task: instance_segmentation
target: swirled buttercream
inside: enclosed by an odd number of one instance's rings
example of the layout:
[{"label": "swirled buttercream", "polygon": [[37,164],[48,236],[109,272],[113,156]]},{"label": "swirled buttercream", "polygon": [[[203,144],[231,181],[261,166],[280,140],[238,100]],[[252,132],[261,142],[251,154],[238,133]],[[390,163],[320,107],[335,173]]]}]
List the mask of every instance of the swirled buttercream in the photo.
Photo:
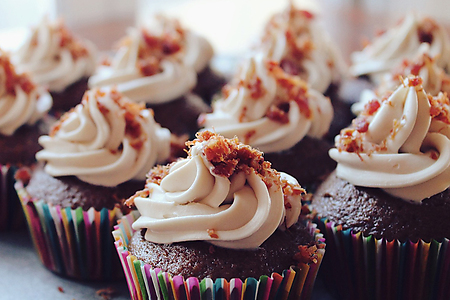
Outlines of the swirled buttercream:
[{"label": "swirled buttercream", "polygon": [[207,132],[202,132],[191,146],[188,158],[180,160],[168,167],[159,167],[151,171],[145,189],[131,198],[141,215],[133,225],[134,230],[146,229],[145,239],[155,243],[169,243],[196,240],[203,240],[222,247],[233,248],[257,248],[278,228],[286,228],[297,222],[301,209],[301,195],[304,191],[293,177],[270,169],[270,164],[264,161],[260,152],[253,149],[234,140],[227,140],[220,136]]},{"label": "swirled buttercream", "polygon": [[128,35],[122,42],[117,52],[113,58],[97,68],[96,73],[89,80],[89,87],[110,86],[115,85],[118,90],[134,101],[144,101],[155,104],[171,101],[188,93],[197,84],[197,72],[201,71],[208,65],[213,53],[212,47],[207,40],[190,31],[183,29],[177,21],[160,16],[156,20],[151,29],[143,28],[139,30],[135,28],[129,29]]},{"label": "swirled buttercream", "polygon": [[94,71],[96,63],[96,50],[94,45],[88,41],[78,39],[71,34],[61,21],[52,23],[47,18],[43,18],[39,25],[33,30],[30,36],[13,56],[12,59],[17,66],[19,71],[24,72],[29,72],[34,80],[39,84],[48,86],[49,91],[60,92],[73,83],[83,78],[91,75]]},{"label": "swirled buttercream", "polygon": [[52,105],[52,99],[49,93],[45,90],[38,86],[31,80],[27,74],[18,74],[10,60],[9,56],[0,50],[0,134],[7,135],[12,135],[20,127],[25,124],[32,125],[48,112]]},{"label": "swirled buttercream", "polygon": [[428,43],[422,43],[418,51],[418,55],[412,60],[404,59],[400,65],[396,66],[388,73],[383,76],[380,84],[374,91],[370,90],[363,90],[360,97],[360,101],[352,105],[352,111],[356,116],[363,110],[365,105],[372,99],[379,98],[396,89],[402,83],[402,79],[410,75],[419,76],[422,78],[422,86],[427,93],[435,96],[439,94],[439,92],[450,94],[450,76],[446,74],[444,70],[436,64],[436,58],[431,57],[429,52],[430,48]]},{"label": "swirled buttercream", "polygon": [[280,62],[281,66],[285,71],[294,75],[298,75],[309,83],[312,89],[324,93],[331,84],[339,81],[342,76],[346,73],[346,66],[343,58],[338,49],[332,42],[328,34],[320,25],[317,20],[315,15],[308,11],[296,9],[291,3],[285,11],[275,14],[270,20],[266,26],[260,45],[256,47],[256,51],[261,51],[268,59]]},{"label": "swirled buttercream", "polygon": [[37,160],[46,162],[45,171],[52,176],[76,176],[81,180],[95,185],[110,186],[115,186],[132,179],[145,180],[145,175],[156,163],[166,162],[170,154],[170,133],[168,129],[162,128],[153,119],[152,111],[129,101],[115,90],[105,92],[98,89],[94,89],[86,92],[81,103],[64,115],[52,130],[49,136],[40,136],[39,143],[45,148],[36,154]]},{"label": "swirled buttercream", "polygon": [[233,82],[224,88],[224,98],[213,102],[213,113],[204,115],[200,119],[200,124],[208,129],[213,130],[229,138],[236,136],[246,143],[264,152],[275,152],[291,148],[307,135],[313,137],[320,138],[327,133],[333,116],[333,109],[329,99],[318,92],[308,88],[306,83],[298,77],[284,72],[277,63],[265,60],[262,56],[258,55],[247,60],[240,73]]},{"label": "swirled buttercream", "polygon": [[362,51],[353,53],[351,58],[352,64],[350,71],[354,76],[358,76],[366,74],[370,76],[373,81],[378,84],[385,73],[390,71],[392,67],[398,65],[405,59],[411,60],[417,55],[417,51],[421,44],[425,43],[429,44],[429,55],[435,58],[438,66],[445,69],[449,69],[450,59],[450,40],[444,28],[440,26],[432,19],[420,17],[416,14],[412,12],[406,15],[398,24],[374,39],[372,43],[366,46]]},{"label": "swirled buttercream", "polygon": [[338,162],[337,175],[355,185],[360,186],[381,188],[392,195],[411,201],[419,202],[448,188],[450,184],[450,136],[449,101],[446,95],[441,93],[435,97],[426,94],[422,86],[421,78],[412,76],[405,80],[389,98],[380,101],[376,100],[369,102],[359,117],[354,120],[352,128],[344,129],[336,139],[336,148],[330,150],[330,156]]}]

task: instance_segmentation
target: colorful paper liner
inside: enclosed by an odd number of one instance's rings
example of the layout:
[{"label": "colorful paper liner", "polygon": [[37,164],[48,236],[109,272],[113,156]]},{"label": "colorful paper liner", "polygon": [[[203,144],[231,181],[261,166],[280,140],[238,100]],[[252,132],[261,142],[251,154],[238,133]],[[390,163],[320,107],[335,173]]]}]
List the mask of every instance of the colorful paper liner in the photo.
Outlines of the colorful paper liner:
[{"label": "colorful paper liner", "polygon": [[[225,279],[219,278],[214,281],[210,278],[206,278],[200,281],[196,278],[192,277],[185,279],[181,276],[174,276],[142,262],[127,251],[127,245],[134,232],[131,225],[138,216],[138,213],[134,212],[123,217],[115,228],[113,235],[115,239],[115,243],[127,281],[131,297],[134,300],[246,300],[254,299],[267,300],[288,300],[309,299],[311,295],[316,276],[326,249],[318,249],[318,260],[316,264],[304,264],[285,270],[280,274],[274,273],[270,276],[262,276],[258,279],[252,278],[247,278],[243,281],[234,277],[229,282]],[[307,226],[317,242],[325,244],[322,234],[317,229],[315,224],[308,222]]]},{"label": "colorful paper liner", "polygon": [[450,259],[449,240],[426,242],[422,240],[415,242],[410,241],[402,242],[398,240],[389,241],[385,239],[377,239],[372,236],[365,237],[360,233],[354,233],[350,230],[345,230],[324,218],[316,221],[327,242],[327,255],[324,260],[320,274],[328,285],[338,293],[339,299],[450,299]]},{"label": "colorful paper liner", "polygon": [[25,229],[26,225],[25,220],[18,195],[14,187],[15,181],[14,175],[18,167],[12,166],[0,165],[0,231],[10,231],[14,230]]},{"label": "colorful paper liner", "polygon": [[57,274],[75,279],[105,281],[123,278],[120,262],[115,253],[114,241],[110,234],[113,227],[123,215],[120,209],[116,208],[109,210],[105,208],[99,211],[91,208],[85,212],[81,207],[75,209],[63,208],[59,205],[52,205],[44,201],[31,198],[23,186],[22,182],[18,181],[15,186],[20,199],[34,245],[40,259],[44,266]]}]

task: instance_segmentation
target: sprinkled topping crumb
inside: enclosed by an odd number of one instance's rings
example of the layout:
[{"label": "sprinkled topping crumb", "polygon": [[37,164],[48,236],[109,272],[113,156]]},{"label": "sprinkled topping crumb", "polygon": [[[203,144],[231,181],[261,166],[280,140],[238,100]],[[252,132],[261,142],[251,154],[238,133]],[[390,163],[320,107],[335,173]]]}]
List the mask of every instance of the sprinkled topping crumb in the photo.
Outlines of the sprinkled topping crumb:
[{"label": "sprinkled topping crumb", "polygon": [[441,93],[439,93],[438,96],[434,97],[430,95],[428,95],[428,99],[431,105],[430,112],[431,117],[436,120],[441,121],[447,124],[450,124],[450,102],[448,97],[447,94]]},{"label": "sprinkled topping crumb", "polygon": [[218,239],[219,237],[214,229],[207,229],[207,232],[210,237],[214,239]]},{"label": "sprinkled topping crumb", "polygon": [[295,260],[300,264],[309,264],[314,263],[315,265],[318,261],[318,257],[317,252],[320,247],[321,249],[321,245],[314,242],[311,242],[307,245],[302,245],[298,246],[299,252],[297,252],[294,256],[294,260]]},{"label": "sprinkled topping crumb", "polygon": [[89,53],[87,49],[82,43],[79,39],[75,38],[71,32],[70,32],[62,21],[60,21],[57,25],[55,29],[56,32],[59,32],[60,36],[61,36],[60,45],[61,48],[65,48],[69,50],[74,60],[79,59],[77,58],[85,57],[89,55]]},{"label": "sprinkled topping crumb", "polygon": [[21,74],[17,74],[13,65],[10,60],[9,55],[2,51],[0,51],[0,67],[3,71],[0,71],[0,77],[4,81],[5,89],[4,91],[8,94],[16,96],[16,86],[20,86],[20,87],[26,94],[30,94],[36,87],[29,77],[26,73]]}]

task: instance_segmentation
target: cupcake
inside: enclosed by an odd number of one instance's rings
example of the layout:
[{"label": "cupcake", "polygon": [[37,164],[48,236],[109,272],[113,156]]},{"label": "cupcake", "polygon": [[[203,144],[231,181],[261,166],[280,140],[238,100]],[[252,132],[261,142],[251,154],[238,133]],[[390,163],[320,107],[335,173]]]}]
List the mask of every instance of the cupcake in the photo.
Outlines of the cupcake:
[{"label": "cupcake", "polygon": [[352,117],[349,104],[339,97],[338,90],[341,80],[346,77],[347,67],[340,52],[320,23],[317,17],[313,12],[296,8],[292,3],[282,12],[274,14],[266,25],[260,44],[255,47],[255,51],[263,53],[266,58],[278,62],[284,71],[290,74],[299,76],[308,83],[311,88],[330,97],[334,108],[335,116],[331,125],[330,136],[334,137],[340,130],[350,124]]},{"label": "cupcake", "polygon": [[204,130],[191,144],[188,157],[169,165],[156,167],[150,172],[144,189],[138,192],[126,202],[136,206],[141,216],[132,223],[132,231],[129,227],[133,218],[123,218],[113,233],[133,299],[149,298],[156,299],[158,294],[168,293],[184,299],[210,297],[214,299],[242,299],[243,295],[253,299],[258,294],[261,299],[283,295],[300,299],[308,298],[324,251],[323,241],[312,225],[299,217],[302,211],[302,195],[304,191],[293,177],[276,171],[264,159],[261,152],[239,143],[237,139],[230,140]]},{"label": "cupcake", "polygon": [[448,188],[450,184],[450,121],[449,117],[450,105],[447,95],[440,93],[435,97],[424,92],[421,77],[409,76],[387,99],[371,101],[354,121],[352,127],[343,130],[336,140],[336,148],[330,150],[330,156],[339,163],[335,172],[319,186],[311,202],[321,229],[325,231],[328,247],[327,263],[324,272],[329,283],[337,289],[342,299],[387,299],[400,297],[406,299],[448,299],[450,292],[448,288],[448,267],[449,259],[448,240],[450,236],[450,226],[446,220],[450,210],[450,196]]},{"label": "cupcake", "polygon": [[198,129],[196,119],[200,113],[209,111],[210,107],[197,96],[191,92],[197,83],[197,73],[207,69],[208,63],[212,55],[212,49],[207,41],[191,32],[183,29],[177,21],[160,17],[158,25],[150,31],[146,28],[137,29],[133,28],[129,29],[128,36],[121,41],[117,51],[113,57],[104,61],[102,65],[98,67],[95,74],[89,80],[90,87],[116,86],[118,90],[135,102],[143,101],[155,111],[155,120],[165,127],[178,134],[187,133],[194,134]]},{"label": "cupcake", "polygon": [[361,51],[353,53],[351,57],[352,63],[350,71],[355,76],[368,76],[371,81],[378,85],[384,74],[390,71],[392,67],[400,64],[405,59],[411,60],[418,54],[418,50],[422,44],[429,44],[429,56],[436,58],[436,63],[439,67],[449,71],[450,63],[450,41],[446,30],[432,19],[428,17],[422,17],[415,13],[410,12],[393,27],[387,30],[379,35]]},{"label": "cupcake", "polygon": [[46,123],[42,120],[52,105],[52,98],[48,92],[34,83],[27,74],[17,72],[8,54],[0,50],[0,188],[0,231],[15,228],[24,228],[24,221],[17,195],[14,189],[14,175],[17,169],[22,166],[31,166],[35,164],[35,154],[39,150],[38,137],[46,131]]},{"label": "cupcake", "polygon": [[380,85],[374,90],[367,89],[362,92],[360,97],[360,101],[352,105],[352,111],[355,115],[359,115],[367,103],[373,99],[380,98],[386,95],[390,95],[391,91],[395,90],[402,82],[403,78],[404,78],[411,74],[415,76],[420,76],[422,80],[422,86],[429,95],[436,96],[441,92],[450,94],[450,76],[445,73],[444,69],[443,69],[437,65],[437,58],[431,56],[429,44],[423,42],[419,49],[419,53],[413,60],[404,59],[399,65],[394,67],[391,72],[387,73],[382,77]]},{"label": "cupcake", "polygon": [[75,37],[68,29],[61,20],[53,22],[49,21],[47,18],[43,18],[38,26],[32,29],[31,33],[24,43],[13,55],[14,62],[18,67],[20,71],[28,72],[37,83],[48,88],[53,98],[53,110],[56,112],[67,111],[71,108],[80,103],[83,95],[87,88],[87,83],[88,77],[94,72],[96,61],[96,50],[93,44],[88,41]]},{"label": "cupcake", "polygon": [[81,103],[64,115],[53,127],[49,135],[40,136],[39,143],[45,148],[36,154],[37,161],[45,162],[45,167],[34,170],[30,173],[23,172],[19,174],[16,186],[28,223],[35,247],[44,266],[57,274],[77,279],[94,280],[107,280],[119,277],[121,273],[116,271],[120,266],[114,252],[113,242],[110,233],[117,219],[130,211],[121,203],[145,183],[145,175],[155,164],[169,161],[171,149],[171,135],[169,130],[160,127],[153,119],[152,112],[141,105],[129,101],[115,90],[105,92],[98,89],[86,91]]},{"label": "cupcake", "polygon": [[219,99],[213,103],[213,113],[202,115],[199,121],[206,129],[212,130],[228,138],[236,136],[245,143],[254,147],[265,153],[265,157],[273,164],[274,168],[292,175],[302,184],[309,185],[316,183],[331,172],[335,167],[334,161],[329,158],[328,151],[332,144],[322,138],[328,131],[333,115],[333,109],[329,99],[318,92],[308,87],[307,83],[296,76],[286,73],[276,62],[266,60],[260,54],[247,59],[234,80],[223,89],[223,98]]}]

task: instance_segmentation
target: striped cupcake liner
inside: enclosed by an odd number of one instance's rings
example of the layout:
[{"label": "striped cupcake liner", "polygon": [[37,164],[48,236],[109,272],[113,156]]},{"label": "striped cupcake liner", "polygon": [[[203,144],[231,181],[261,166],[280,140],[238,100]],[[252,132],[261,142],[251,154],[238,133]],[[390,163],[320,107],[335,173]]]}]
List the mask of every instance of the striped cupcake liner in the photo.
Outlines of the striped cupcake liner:
[{"label": "striped cupcake liner", "polygon": [[[325,248],[318,250],[318,260],[316,264],[303,264],[286,269],[280,274],[274,273],[270,276],[262,276],[258,279],[249,277],[244,280],[234,278],[229,281],[220,277],[214,281],[210,278],[206,278],[200,281],[196,278],[192,277],[186,279],[181,276],[174,276],[157,268],[153,268],[149,264],[145,264],[127,251],[127,246],[134,232],[131,225],[139,215],[136,211],[121,218],[113,233],[116,248],[121,261],[132,300],[248,300],[252,299],[269,300],[288,300],[309,299],[311,295],[316,276],[325,252]],[[323,237],[315,225],[308,221],[307,226],[317,242],[325,244]]]},{"label": "striped cupcake liner", "polygon": [[23,229],[26,227],[22,209],[21,208],[20,201],[16,191],[14,188],[15,180],[14,175],[17,169],[18,168],[14,166],[0,165],[0,231],[9,231]]},{"label": "striped cupcake liner", "polygon": [[324,277],[325,282],[338,293],[340,299],[370,299],[374,300],[383,299],[450,299],[450,259],[449,240],[445,239],[441,242],[434,240],[427,242],[420,240],[416,242],[409,241],[403,242],[397,240],[389,241],[385,239],[377,239],[372,236],[365,237],[360,233],[353,233],[350,229],[346,230],[325,218],[316,220],[327,241],[327,253],[321,273]]},{"label": "striped cupcake liner", "polygon": [[64,208],[59,205],[53,205],[41,199],[33,199],[23,186],[22,182],[18,181],[15,186],[20,199],[34,245],[42,264],[50,270],[62,276],[83,280],[110,280],[124,278],[121,270],[120,261],[118,260],[111,235],[112,228],[123,215],[119,207],[109,210],[105,208],[99,211],[92,208],[86,211],[81,208],[72,209],[68,207]]}]

